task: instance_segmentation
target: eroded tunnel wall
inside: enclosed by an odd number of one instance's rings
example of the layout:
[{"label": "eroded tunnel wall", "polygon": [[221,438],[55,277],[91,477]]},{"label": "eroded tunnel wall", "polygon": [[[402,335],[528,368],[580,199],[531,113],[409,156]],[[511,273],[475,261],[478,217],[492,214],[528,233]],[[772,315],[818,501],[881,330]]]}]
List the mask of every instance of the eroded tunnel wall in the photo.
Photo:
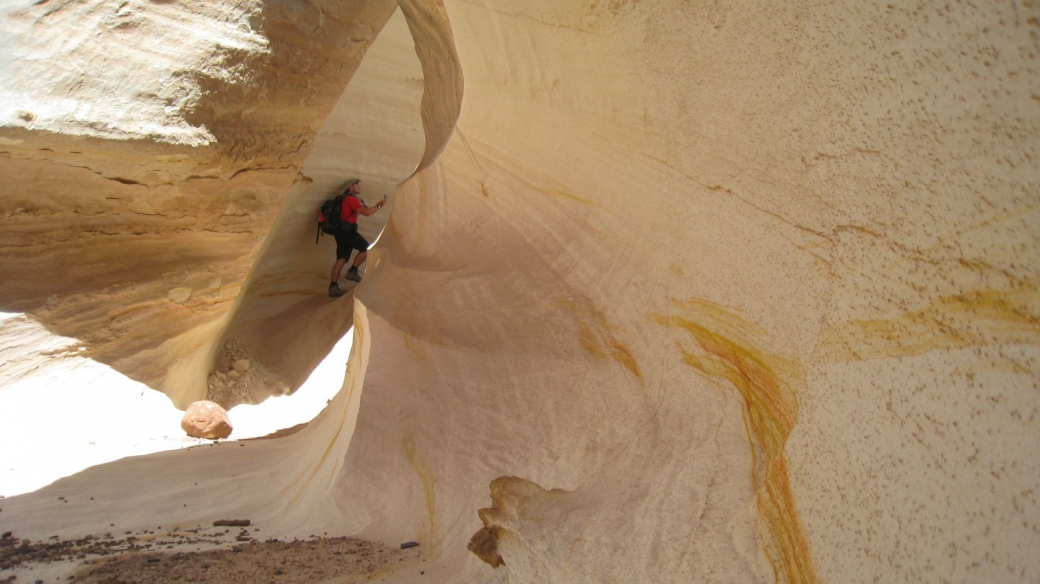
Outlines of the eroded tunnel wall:
[{"label": "eroded tunnel wall", "polygon": [[229,311],[313,143],[315,133],[342,93],[368,46],[397,6],[392,1],[313,3],[272,1],[147,3],[83,2],[12,3],[4,7],[3,105],[0,109],[0,218],[1,311],[26,312],[56,334],[79,339],[82,353],[168,394],[181,407],[205,396],[207,371]]},{"label": "eroded tunnel wall", "polygon": [[[462,116],[438,160],[399,188],[394,213],[358,294],[358,338],[345,389],[313,426],[286,438],[233,449],[183,452],[93,469],[60,485],[66,491],[108,485],[110,494],[91,508],[56,506],[53,490],[5,502],[4,519],[29,534],[61,521],[82,531],[113,516],[133,525],[199,519],[223,509],[254,514],[272,537],[324,531],[423,544],[426,577],[444,582],[1015,581],[1040,578],[1035,553],[1037,275],[1035,154],[1037,143],[1036,7],[1016,3],[944,4],[586,2],[443,2],[466,82]],[[494,571],[465,548],[483,527],[486,548],[506,563]],[[193,493],[201,504],[188,510],[165,508],[165,489]],[[412,572],[389,575],[390,581],[414,582]],[[248,485],[233,502],[226,493]]]},{"label": "eroded tunnel wall", "polygon": [[[1037,267],[1035,10],[1015,3],[927,5],[649,3],[447,3],[467,85],[463,113],[451,142],[436,164],[404,186],[371,282],[358,297],[371,311],[373,350],[359,422],[341,485],[376,535],[413,527],[443,556],[455,558],[477,527],[473,509],[492,505],[487,485],[496,477],[519,477],[500,482],[486,523],[498,529],[498,547],[512,581],[774,581],[889,581],[1003,579],[1040,570],[1022,542],[1035,540],[1034,466],[1027,453],[1036,445]],[[383,500],[412,502],[381,514]]]}]

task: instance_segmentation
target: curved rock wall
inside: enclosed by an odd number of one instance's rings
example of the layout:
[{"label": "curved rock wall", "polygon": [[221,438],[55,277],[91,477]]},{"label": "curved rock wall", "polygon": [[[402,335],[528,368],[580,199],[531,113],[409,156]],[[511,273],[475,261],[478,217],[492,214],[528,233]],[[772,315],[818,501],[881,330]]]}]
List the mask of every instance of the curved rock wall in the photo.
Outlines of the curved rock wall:
[{"label": "curved rock wall", "polygon": [[[452,559],[473,532],[472,507],[484,506],[474,548],[503,560],[511,582],[999,580],[1040,570],[1019,542],[1034,540],[1036,466],[1025,461],[1035,444],[1037,309],[1036,120],[1035,11],[1017,5],[887,6],[652,3],[454,3],[447,5],[466,79],[466,99],[454,137],[435,165],[404,186],[370,282],[358,297],[369,309],[373,345],[362,409],[341,487],[378,535],[411,525],[432,548]],[[373,511],[386,500],[411,500],[411,513]]]},{"label": "curved rock wall", "polygon": [[[344,390],[312,425],[286,438],[123,461],[58,483],[63,493],[109,492],[90,505],[55,505],[54,489],[4,502],[4,518],[22,534],[47,536],[53,527],[82,532],[111,517],[130,525],[199,521],[223,512],[249,513],[270,537],[325,532],[422,543],[425,577],[441,582],[1014,581],[1038,579],[1035,479],[1038,317],[1037,194],[1037,8],[1016,3],[931,5],[885,4],[494,1],[403,2],[425,75],[423,119],[427,144],[421,170],[397,190],[394,212],[356,296],[355,345]],[[446,137],[459,77],[430,70],[424,29],[444,40],[448,23],[466,86],[460,115],[447,143],[430,142],[433,128]],[[195,496],[190,510],[162,503],[172,494]],[[414,582],[411,565],[387,581]]]},{"label": "curved rock wall", "polygon": [[28,312],[57,334],[81,339],[84,353],[169,394],[181,407],[205,395],[207,372],[230,307],[312,145],[316,131],[338,99],[364,53],[395,8],[394,2],[327,2],[134,3],[61,1],[6,6],[0,173],[0,215],[3,219],[0,268],[7,281],[0,292],[0,310]]},{"label": "curved rock wall", "polygon": [[[422,71],[414,50],[412,38],[402,13],[397,12],[386,24],[345,91],[317,133],[314,144],[247,279],[244,292],[233,310],[224,338],[235,342],[293,387],[298,387],[352,325],[352,284],[342,283],[351,295],[333,303],[325,294],[335,256],[334,237],[316,234],[316,211],[323,201],[342,192],[344,183],[353,176],[362,179],[362,197],[371,206],[385,194],[393,194],[397,185],[412,173],[423,155],[425,142],[419,111],[424,88]],[[359,220],[359,231],[370,243],[377,240],[395,204],[391,198],[385,210]]]}]

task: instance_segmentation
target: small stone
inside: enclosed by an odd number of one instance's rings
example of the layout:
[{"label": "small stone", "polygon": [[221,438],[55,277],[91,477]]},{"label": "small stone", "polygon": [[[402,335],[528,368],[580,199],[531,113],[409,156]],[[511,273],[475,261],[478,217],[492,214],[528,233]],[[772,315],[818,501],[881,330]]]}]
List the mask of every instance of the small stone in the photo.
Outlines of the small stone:
[{"label": "small stone", "polygon": [[191,404],[186,411],[181,421],[181,427],[189,436],[213,440],[226,438],[232,433],[233,429],[226,411],[219,405],[211,401],[199,401]]},{"label": "small stone", "polygon": [[240,372],[236,370],[232,370],[227,373],[227,377],[232,380],[235,381],[239,380],[242,376]]},{"label": "small stone", "polygon": [[243,373],[249,370],[251,364],[248,359],[240,359],[235,361],[233,365],[234,370]]},{"label": "small stone", "polygon": [[[237,519],[233,520],[221,519],[213,522],[213,526],[234,526],[245,527],[250,526],[252,520],[246,519]],[[223,532],[227,533],[228,529]]]}]

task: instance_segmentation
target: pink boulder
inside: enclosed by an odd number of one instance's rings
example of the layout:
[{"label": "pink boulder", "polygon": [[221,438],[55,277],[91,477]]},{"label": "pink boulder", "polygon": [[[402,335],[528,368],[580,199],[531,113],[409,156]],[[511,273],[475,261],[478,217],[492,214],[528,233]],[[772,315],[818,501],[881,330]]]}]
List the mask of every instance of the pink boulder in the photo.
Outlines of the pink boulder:
[{"label": "pink boulder", "polygon": [[227,438],[231,433],[233,429],[225,409],[211,401],[199,401],[191,404],[187,409],[181,421],[181,427],[189,436],[213,440]]}]

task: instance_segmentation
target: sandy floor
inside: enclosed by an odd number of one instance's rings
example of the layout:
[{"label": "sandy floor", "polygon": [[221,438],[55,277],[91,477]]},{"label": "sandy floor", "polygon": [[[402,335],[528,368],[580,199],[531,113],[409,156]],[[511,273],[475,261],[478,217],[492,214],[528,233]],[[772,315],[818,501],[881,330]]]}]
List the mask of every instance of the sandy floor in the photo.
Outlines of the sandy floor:
[{"label": "sandy floor", "polygon": [[399,570],[416,568],[418,576],[423,576],[421,550],[417,547],[396,549],[377,543],[346,537],[331,538],[314,536],[305,540],[282,541],[260,539],[259,528],[244,526],[197,526],[192,529],[176,531],[108,533],[76,540],[62,540],[56,536],[40,543],[18,539],[15,534],[5,533],[0,541],[0,582],[76,582],[96,584],[139,584],[179,582],[218,583],[262,583],[295,584],[326,582],[367,582]]},{"label": "sandy floor", "polygon": [[[35,370],[14,375],[10,364],[1,372],[9,374],[0,388],[0,572],[0,584],[73,582],[114,584],[187,582],[210,583],[344,583],[378,581],[385,575],[415,568],[417,577],[423,575],[421,548],[398,549],[374,542],[315,534],[305,540],[282,541],[265,538],[259,525],[173,527],[133,532],[113,531],[68,541],[56,535],[44,541],[30,541],[2,528],[4,497],[30,492],[95,465],[130,456],[211,443],[185,436],[178,423],[183,414],[163,395],[89,359],[68,356]],[[273,397],[261,404],[236,406],[228,412],[235,429],[230,440],[263,436],[304,423],[316,416],[341,386],[352,339],[349,333],[292,396]],[[1,333],[12,326],[60,349],[71,341],[56,337],[20,315],[3,314],[0,323]],[[98,423],[115,415],[116,423]]]}]

